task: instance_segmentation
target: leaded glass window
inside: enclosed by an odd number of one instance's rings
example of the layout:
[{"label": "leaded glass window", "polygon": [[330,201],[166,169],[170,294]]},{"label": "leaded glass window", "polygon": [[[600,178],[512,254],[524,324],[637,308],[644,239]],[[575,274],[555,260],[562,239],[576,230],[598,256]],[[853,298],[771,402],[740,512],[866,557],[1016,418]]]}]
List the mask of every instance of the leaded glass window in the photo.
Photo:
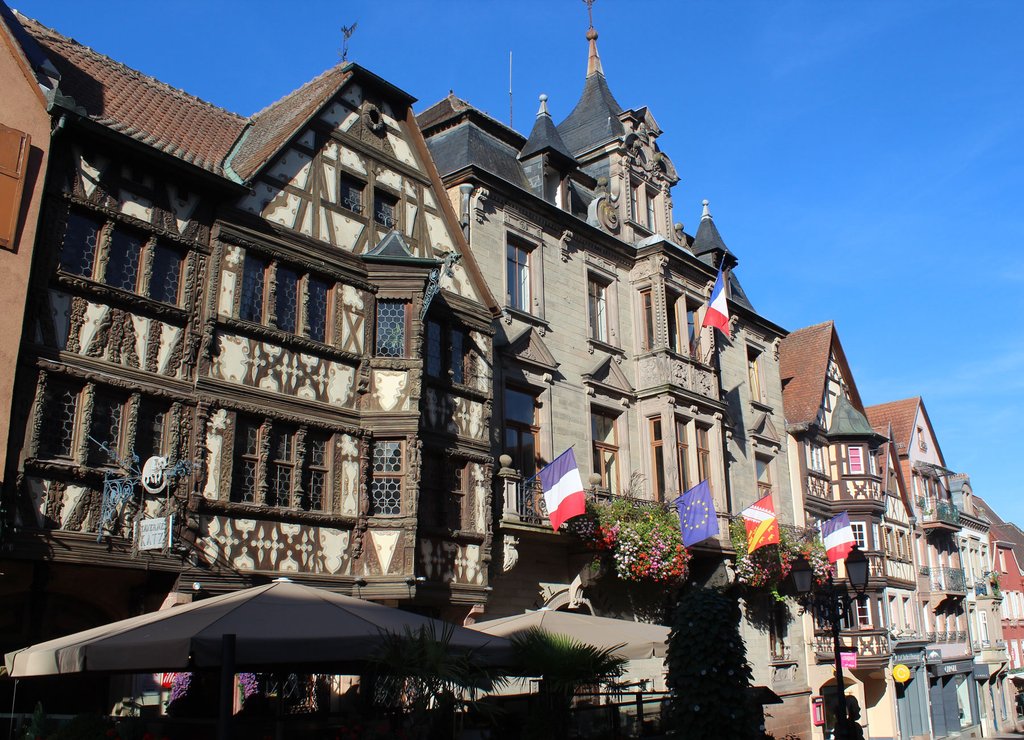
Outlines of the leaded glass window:
[{"label": "leaded glass window", "polygon": [[113,453],[119,452],[119,446],[122,424],[123,400],[106,391],[97,389],[95,393],[90,425],[89,462],[93,465],[103,465],[116,462],[111,455],[100,448],[99,443],[105,444]]},{"label": "leaded glass window", "polygon": [[320,432],[309,432],[306,438],[306,452],[308,463],[308,479],[302,509],[318,511],[324,509],[324,504],[327,499],[330,476],[330,436]]},{"label": "leaded glass window", "polygon": [[294,505],[294,489],[296,480],[295,441],[295,433],[293,429],[275,425],[271,433],[271,461],[268,467],[268,473],[272,504],[281,507],[289,507]]},{"label": "leaded glass window", "polygon": [[425,349],[425,371],[428,376],[433,377],[440,377],[442,370],[442,355],[441,334],[442,330],[441,325],[434,321],[428,321],[426,326]]},{"label": "leaded glass window", "polygon": [[373,453],[373,467],[371,483],[371,501],[372,513],[376,515],[393,516],[402,514],[402,485],[404,453],[402,441],[381,441],[374,444]]},{"label": "leaded glass window", "polygon": [[326,333],[328,310],[328,303],[329,285],[325,281],[310,277],[307,282],[308,298],[308,306],[307,333],[310,338],[320,342],[325,342],[327,338]]},{"label": "leaded glass window", "polygon": [[48,384],[44,401],[42,431],[39,441],[39,453],[41,457],[62,457],[69,458],[73,456],[76,413],[79,395],[79,389],[62,382],[55,382],[51,380]]},{"label": "leaded glass window", "polygon": [[109,256],[105,273],[104,282],[109,285],[127,291],[134,292],[138,291],[138,281],[139,259],[143,241],[135,234],[119,229],[115,229],[111,238],[109,250]]},{"label": "leaded glass window", "polygon": [[149,457],[163,455],[166,413],[155,401],[148,399],[143,399],[140,404],[137,423],[134,450],[143,464]]},{"label": "leaded glass window", "polygon": [[452,381],[461,384],[465,382],[464,371],[464,335],[461,330],[455,329],[451,331],[450,339],[451,343],[450,350],[450,366]]},{"label": "leaded glass window", "polygon": [[231,501],[245,503],[253,503],[257,502],[258,478],[259,424],[255,420],[239,416],[237,420],[235,432],[235,449],[231,495]]},{"label": "leaded glass window", "polygon": [[377,301],[376,355],[383,357],[405,357],[406,349],[405,331],[406,325],[406,309],[407,303],[403,301],[383,299]]},{"label": "leaded glass window", "polygon": [[239,317],[244,320],[260,323],[263,317],[263,303],[265,275],[267,264],[265,260],[248,253],[245,258],[242,286],[241,302],[239,312]]},{"label": "leaded glass window", "polygon": [[397,227],[397,211],[398,199],[385,192],[379,190],[375,190],[374,195],[374,211],[373,215],[374,221],[388,229]]},{"label": "leaded glass window", "polygon": [[102,224],[98,221],[82,214],[73,211],[69,214],[66,226],[60,256],[60,268],[66,272],[91,278]]},{"label": "leaded glass window", "polygon": [[348,209],[356,213],[362,213],[362,208],[363,192],[365,184],[355,179],[345,176],[340,176],[340,185],[339,204]]},{"label": "leaded glass window", "polygon": [[277,329],[295,333],[297,325],[297,313],[298,275],[293,269],[279,266],[276,271],[275,286],[276,294],[275,308]]},{"label": "leaded glass window", "polygon": [[151,272],[149,284],[149,296],[153,299],[164,303],[178,305],[183,259],[182,254],[176,249],[164,244],[158,243],[154,248]]}]

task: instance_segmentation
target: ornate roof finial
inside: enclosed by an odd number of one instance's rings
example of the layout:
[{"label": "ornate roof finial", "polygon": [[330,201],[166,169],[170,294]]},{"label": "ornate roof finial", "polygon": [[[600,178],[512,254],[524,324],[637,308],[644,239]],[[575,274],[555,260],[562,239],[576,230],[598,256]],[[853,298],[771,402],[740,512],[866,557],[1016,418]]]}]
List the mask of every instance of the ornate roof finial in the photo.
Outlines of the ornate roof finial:
[{"label": "ornate roof finial", "polygon": [[547,106],[548,95],[542,92],[539,96],[540,105],[537,116],[544,115],[550,115]]},{"label": "ornate roof finial", "polygon": [[707,219],[712,219],[709,209],[709,202],[706,198],[702,202],[703,207],[702,216],[702,220]]},{"label": "ornate roof finial", "polygon": [[589,77],[597,73],[604,75],[597,49],[596,42],[598,34],[593,24],[592,11],[593,5],[596,0],[582,0],[587,5],[589,26],[586,34],[589,44],[587,75]]}]

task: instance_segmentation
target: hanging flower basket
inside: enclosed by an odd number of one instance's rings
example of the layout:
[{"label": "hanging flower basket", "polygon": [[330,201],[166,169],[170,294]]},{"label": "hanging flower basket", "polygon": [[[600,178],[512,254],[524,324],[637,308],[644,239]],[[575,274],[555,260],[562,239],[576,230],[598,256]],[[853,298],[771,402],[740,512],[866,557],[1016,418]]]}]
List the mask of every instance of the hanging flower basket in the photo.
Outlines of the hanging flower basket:
[{"label": "hanging flower basket", "polygon": [[762,546],[750,554],[747,550],[747,536],[743,518],[737,518],[730,525],[731,540],[736,553],[736,582],[749,588],[769,590],[777,600],[785,600],[779,590],[792,568],[793,562],[801,555],[806,558],[810,566],[815,585],[823,586],[833,570],[820,539],[797,536],[786,528],[780,528],[780,543]]},{"label": "hanging flower basket", "polygon": [[572,519],[563,526],[566,530],[575,534],[590,549],[611,560],[617,576],[624,581],[678,584],[685,580],[691,555],[682,543],[678,515],[658,503],[623,497],[609,502],[588,502],[586,515]]}]

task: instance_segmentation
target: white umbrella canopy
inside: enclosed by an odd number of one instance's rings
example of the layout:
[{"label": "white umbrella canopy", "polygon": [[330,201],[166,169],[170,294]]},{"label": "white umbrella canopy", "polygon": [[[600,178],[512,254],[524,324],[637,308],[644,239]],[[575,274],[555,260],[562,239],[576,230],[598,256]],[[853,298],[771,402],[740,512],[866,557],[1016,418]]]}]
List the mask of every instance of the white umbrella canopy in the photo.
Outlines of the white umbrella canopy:
[{"label": "white umbrella canopy", "polygon": [[667,652],[668,627],[570,612],[541,609],[522,614],[472,624],[470,628],[493,636],[508,637],[538,627],[552,633],[564,635],[593,646],[606,649],[622,645],[614,654],[630,659],[664,658]]},{"label": "white umbrella canopy", "polygon": [[157,672],[215,668],[221,664],[224,635],[235,635],[234,663],[239,669],[284,666],[292,668],[338,668],[364,663],[373,656],[388,633],[402,635],[406,629],[433,628],[438,637],[451,630],[450,649],[461,652],[473,651],[476,660],[491,665],[507,663],[512,655],[510,642],[437,620],[360,599],[286,581],[276,581],[270,584],[246,589],[197,602],[123,620],[14,651],[4,656],[8,673],[15,678],[86,672]]}]

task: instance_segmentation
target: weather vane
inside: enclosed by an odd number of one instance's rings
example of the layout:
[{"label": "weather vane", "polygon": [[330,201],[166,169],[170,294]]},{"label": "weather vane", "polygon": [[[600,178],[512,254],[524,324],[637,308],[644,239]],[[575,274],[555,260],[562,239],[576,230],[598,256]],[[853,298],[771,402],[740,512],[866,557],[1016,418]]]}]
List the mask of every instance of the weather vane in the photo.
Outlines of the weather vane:
[{"label": "weather vane", "polygon": [[593,28],[592,8],[596,0],[582,0],[587,7],[589,27]]},{"label": "weather vane", "polygon": [[342,61],[347,61],[348,45],[349,40],[354,33],[357,27],[357,23],[353,23],[351,26],[342,26],[340,29],[343,35]]}]

